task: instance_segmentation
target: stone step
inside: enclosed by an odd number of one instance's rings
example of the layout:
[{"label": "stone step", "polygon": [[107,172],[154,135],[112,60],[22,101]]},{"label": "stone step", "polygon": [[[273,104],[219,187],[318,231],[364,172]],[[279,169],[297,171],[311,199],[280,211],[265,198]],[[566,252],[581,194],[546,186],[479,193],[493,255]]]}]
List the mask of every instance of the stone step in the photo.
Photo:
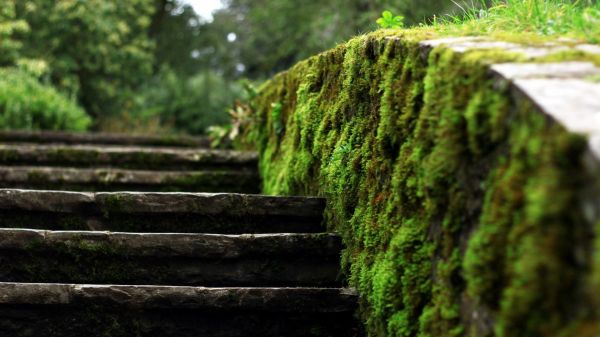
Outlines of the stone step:
[{"label": "stone step", "polygon": [[0,189],[0,228],[32,228],[54,230],[104,230],[124,232],[185,233],[209,233],[232,234],[255,233],[314,233],[323,232],[322,219],[325,203],[324,198],[308,197],[283,197],[220,193],[149,193],[127,192],[97,193]]},{"label": "stone step", "polygon": [[313,286],[318,287],[339,286],[339,258],[342,247],[340,237],[334,234],[271,234],[249,235],[122,233],[83,231],[48,231],[24,229],[0,229],[0,281],[17,282],[82,283],[109,284],[145,284],[207,286]]},{"label": "stone step", "polygon": [[139,147],[72,145],[42,145],[21,144],[17,145],[0,145],[0,165],[17,165],[101,168],[111,167],[129,169],[158,170],[242,170],[257,171],[257,154],[253,152],[247,152],[203,149],[179,149],[171,148]]},{"label": "stone step", "polygon": [[73,337],[90,336],[101,336],[220,337],[264,336],[269,337],[321,336],[351,337],[360,335],[353,313],[356,307],[357,297],[353,290],[333,288],[216,288],[138,286],[0,283],[0,337],[49,336]]},{"label": "stone step", "polygon": [[105,168],[36,167],[30,166],[0,166],[0,186],[7,188],[27,188],[65,190],[98,191],[116,191],[120,190],[141,191],[231,192],[254,193],[259,192],[259,178],[257,173],[253,171],[227,170],[201,171],[154,171]]},{"label": "stone step", "polygon": [[152,146],[179,147],[187,147],[206,148],[210,147],[210,140],[206,137],[178,136],[158,136],[144,135],[132,136],[125,134],[93,133],[73,133],[49,131],[39,131],[35,132],[29,131],[0,131],[0,143],[28,143],[51,144],[87,144],[110,145]]}]

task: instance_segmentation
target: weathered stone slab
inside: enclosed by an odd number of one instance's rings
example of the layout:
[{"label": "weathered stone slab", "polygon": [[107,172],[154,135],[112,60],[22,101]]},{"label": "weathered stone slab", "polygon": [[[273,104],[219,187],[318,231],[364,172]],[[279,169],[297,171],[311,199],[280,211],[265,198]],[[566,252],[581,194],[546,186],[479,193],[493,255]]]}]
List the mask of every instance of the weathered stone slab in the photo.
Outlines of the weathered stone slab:
[{"label": "weathered stone slab", "polygon": [[98,192],[94,193],[59,191],[4,189],[0,189],[0,209],[18,209],[32,211],[75,212],[92,208],[98,212],[163,213],[227,214],[246,216],[257,215],[276,215],[305,216],[312,217],[321,215],[325,206],[325,199],[317,197],[291,197],[256,195],[233,193],[170,193],[148,192]]},{"label": "weathered stone slab", "polygon": [[19,283],[0,283],[0,304],[41,305],[84,305],[92,303],[101,303],[112,304],[130,308],[167,309],[183,309],[230,310],[281,312],[312,312],[329,313],[354,311],[357,299],[355,290],[343,288],[214,288],[192,287],[141,286],[67,284]]},{"label": "weathered stone slab", "polygon": [[[549,116],[568,130],[574,133],[587,135],[590,139],[589,145],[590,151],[596,160],[600,162],[600,142],[594,140],[600,137],[600,74],[600,68],[589,62],[562,62],[558,63],[508,63],[491,65],[490,70],[499,82],[508,82],[517,94],[535,104],[541,112]],[[450,38],[424,41],[420,43],[426,56],[434,47],[445,46],[459,53],[463,53],[475,49],[501,49],[505,51],[521,53],[530,59],[534,59],[563,51],[575,50],[593,54],[600,54],[600,47],[593,45],[583,44],[570,46],[553,43],[537,46],[528,46],[512,43],[488,40],[476,37]]]},{"label": "weathered stone slab", "polygon": [[533,64],[515,64],[511,63],[494,65],[490,69],[503,80],[509,81],[516,91],[538,106],[541,112],[549,116],[566,128],[569,132],[588,135],[590,139],[590,148],[597,158],[600,158],[600,148],[595,140],[600,133],[600,82],[593,80],[600,75],[600,69],[591,63],[579,62],[567,62],[563,63]]},{"label": "weathered stone slab", "polygon": [[91,250],[103,249],[107,251],[113,251],[130,256],[161,257],[189,257],[209,259],[235,259],[248,256],[256,257],[273,256],[290,256],[317,257],[338,256],[341,249],[341,240],[337,234],[299,234],[295,233],[275,234],[253,234],[231,235],[208,234],[156,233],[129,233],[86,231],[51,231],[27,229],[0,229],[0,250],[28,250],[34,246],[46,250],[51,250],[59,246],[69,247],[74,249]]},{"label": "weathered stone slab", "polygon": [[215,288],[136,286],[110,286],[59,284],[28,284],[0,283],[0,337],[12,337],[57,336],[57,331],[61,337],[104,336],[126,337],[134,336],[189,337],[308,337],[354,337],[363,336],[353,315],[357,300],[355,292],[349,289],[293,288]]},{"label": "weathered stone slab", "polygon": [[94,206],[95,200],[95,193],[60,191],[47,191],[25,190],[0,189],[0,209],[8,210],[9,209],[16,209],[28,211],[71,212],[69,213],[84,211]]},{"label": "weathered stone slab", "polygon": [[67,190],[104,191],[124,190],[139,191],[177,191],[228,192],[257,193],[259,189],[259,178],[256,172],[250,171],[226,170],[196,171],[152,171],[106,168],[90,169],[82,168],[42,167],[20,166],[0,166],[0,185],[12,188],[29,188]]},{"label": "weathered stone slab", "polygon": [[500,76],[506,80],[529,79],[585,79],[596,75],[600,75],[600,69],[590,62],[560,62],[558,63],[505,63],[492,65],[490,68],[493,73]]},{"label": "weathered stone slab", "polygon": [[342,242],[338,236],[330,234],[304,234],[240,235],[116,233],[86,231],[82,232],[61,232],[0,229],[0,281],[70,283],[195,285],[204,286],[339,286],[339,258]]},{"label": "weathered stone slab", "polygon": [[65,145],[44,145],[20,144],[18,145],[0,145],[0,164],[9,165],[38,165],[72,167],[110,167],[147,170],[154,169],[172,169],[181,170],[188,169],[192,170],[211,169],[236,169],[257,170],[257,154],[253,152],[247,152],[220,150],[160,148],[152,147],[133,147]]},{"label": "weathered stone slab", "polygon": [[130,232],[213,233],[228,234],[253,233],[314,233],[323,231],[322,216],[325,206],[325,200],[321,198],[307,197],[279,197],[258,195],[195,193],[139,193],[131,192],[97,193],[0,189],[0,228],[30,228],[60,230],[104,230]]},{"label": "weathered stone slab", "polygon": [[428,40],[420,42],[420,46],[428,53],[431,49],[442,46],[446,46],[456,52],[463,53],[471,50],[494,49],[503,50],[509,52],[519,53],[530,59],[542,57],[568,50],[571,49],[567,46],[556,44],[549,44],[534,46],[529,46],[520,44],[501,41],[495,41],[480,37],[453,37],[447,38]]},{"label": "weathered stone slab", "polygon": [[141,135],[133,136],[126,134],[88,133],[75,133],[48,131],[39,131],[35,132],[29,131],[0,131],[0,143],[35,143],[48,144],[52,143],[59,144],[93,144],[116,145],[158,146],[177,147],[197,147],[206,148],[210,147],[210,140],[206,137],[176,136],[159,136]]}]

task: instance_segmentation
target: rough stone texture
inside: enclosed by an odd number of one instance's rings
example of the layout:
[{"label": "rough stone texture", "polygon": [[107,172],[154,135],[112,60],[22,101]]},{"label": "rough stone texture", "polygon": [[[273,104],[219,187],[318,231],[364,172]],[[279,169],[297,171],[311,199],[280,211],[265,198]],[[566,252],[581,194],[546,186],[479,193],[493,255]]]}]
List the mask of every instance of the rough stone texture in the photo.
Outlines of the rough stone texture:
[{"label": "rough stone texture", "polygon": [[93,209],[97,212],[146,213],[184,213],[207,214],[226,214],[243,216],[260,215],[288,215],[313,217],[321,215],[325,206],[325,199],[316,197],[290,197],[255,195],[250,195],[234,193],[176,193],[130,192],[96,193],[57,191],[0,189],[0,209],[18,209],[30,211],[75,212]]},{"label": "rough stone texture", "polygon": [[0,304],[23,305],[84,305],[96,302],[121,306],[129,308],[160,309],[195,309],[231,311],[264,311],[268,312],[325,313],[352,312],[358,296],[352,289],[324,288],[216,288],[192,287],[141,286],[101,285],[60,284],[29,283],[31,284],[1,282],[0,287]]},{"label": "rough stone texture", "polygon": [[0,166],[0,183],[3,187],[24,188],[40,188],[44,189],[108,191],[121,190],[148,191],[178,191],[235,192],[255,193],[259,191],[259,178],[255,172],[249,171],[216,170],[212,171],[151,171],[102,168],[98,169],[50,167],[11,166]]},{"label": "rough stone texture", "polygon": [[116,251],[128,256],[161,257],[183,257],[213,259],[235,259],[243,257],[288,256],[319,257],[338,256],[341,248],[341,241],[338,235],[332,234],[253,234],[231,235],[205,234],[169,234],[97,232],[91,231],[48,231],[28,229],[0,229],[0,250],[28,250],[34,246],[49,250],[62,246],[87,249],[91,247]]},{"label": "rough stone texture", "polygon": [[93,208],[98,212],[164,213],[228,214],[237,215],[287,215],[315,217],[321,214],[325,206],[325,199],[314,197],[288,197],[240,194],[236,193],[152,193],[132,192],[94,193],[59,191],[0,189],[0,209],[19,209],[33,211],[76,212]]},{"label": "rough stone texture", "polygon": [[[588,135],[592,139],[600,135],[600,84],[598,80],[600,73],[600,68],[589,62],[560,62],[558,63],[507,63],[491,65],[489,70],[502,82],[508,82],[518,94],[523,95],[530,101],[537,105],[541,112],[551,117],[571,132]],[[572,47],[550,44],[540,47],[529,47],[518,44],[495,41],[491,41],[477,37],[465,37],[422,41],[420,45],[428,52],[435,47],[446,46],[459,53],[474,49],[489,49],[496,48],[511,52],[521,53],[532,59],[549,55],[555,53],[574,49],[593,54],[600,54],[600,46],[583,44]],[[590,141],[590,149],[595,156],[600,159],[600,149],[595,141]]]},{"label": "rough stone texture", "polygon": [[95,212],[85,213],[71,213],[17,210],[0,210],[0,228],[27,228],[57,230],[83,230],[160,233],[206,233],[229,234],[258,233],[314,233],[321,232],[326,228],[322,223],[322,215],[309,216],[281,215],[233,215],[226,212],[221,214],[181,213],[158,213],[154,212],[142,213],[121,213],[114,211],[99,214]]},{"label": "rough stone texture", "polygon": [[474,49],[496,49],[523,54],[525,56],[530,59],[542,57],[561,52],[570,50],[569,46],[565,46],[556,44],[548,44],[540,46],[532,47],[519,44],[500,41],[495,41],[480,37],[460,37],[454,38],[447,38],[431,40],[427,40],[420,42],[421,47],[426,51],[425,54],[435,47],[446,46],[456,52],[462,53]]},{"label": "rough stone texture", "polygon": [[342,240],[336,235],[312,234],[239,235],[235,236],[198,234],[144,234],[97,232],[59,232],[0,229],[0,280],[16,282],[91,283],[128,284],[147,284],[217,286],[339,286],[339,255]]},{"label": "rough stone texture", "polygon": [[355,337],[360,335],[353,313],[358,296],[350,289],[298,288],[213,288],[55,284],[28,284],[0,283],[0,337],[30,336],[51,336],[60,337],[103,336],[223,337],[262,336],[282,337],[289,336]]},{"label": "rough stone texture", "polygon": [[248,152],[200,149],[179,149],[171,148],[110,146],[54,145],[45,145],[22,144],[18,145],[0,145],[0,163],[7,165],[35,165],[81,167],[113,167],[135,169],[175,169],[179,170],[188,169],[237,169],[256,170],[257,160],[256,153]]},{"label": "rough stone texture", "polygon": [[593,63],[587,62],[562,62],[558,63],[511,63],[495,64],[490,67],[491,71],[506,80],[537,79],[584,79],[591,76],[600,75],[600,68],[596,67]]},{"label": "rough stone texture", "polygon": [[[342,246],[339,235],[323,233],[322,217],[325,201],[320,198],[291,198],[225,193],[200,193],[80,192],[37,190],[0,189],[0,231],[0,337],[160,336],[165,337],[291,336],[354,337],[362,335],[354,313],[357,297],[354,291],[341,288],[339,257]],[[0,143],[14,143],[0,148],[0,187],[84,190],[185,191],[257,193],[259,189],[256,153],[174,148],[206,146],[206,139],[189,138],[129,137],[118,135],[94,135],[55,133],[0,132]],[[66,231],[37,230],[32,228],[70,230]]]},{"label": "rough stone texture", "polygon": [[74,133],[47,131],[40,131],[36,132],[26,131],[0,131],[0,143],[35,143],[48,144],[52,143],[57,144],[94,144],[117,145],[157,146],[180,147],[202,147],[207,148],[211,145],[209,139],[205,137],[175,136],[174,137],[168,136],[164,137],[160,136],[133,136],[125,134],[85,133]]},{"label": "rough stone texture", "polygon": [[64,191],[46,191],[24,190],[0,189],[0,208],[5,210],[12,209],[16,209],[30,211],[74,212],[86,211],[94,202],[95,193],[88,193]]},{"label": "rough stone texture", "polygon": [[511,63],[494,65],[490,69],[503,80],[509,81],[518,94],[524,96],[538,106],[541,112],[551,117],[571,132],[586,135],[590,137],[589,147],[596,158],[600,158],[600,145],[596,140],[600,135],[600,83],[591,79],[600,75],[600,69],[591,63],[579,62],[566,62],[562,63],[534,64],[515,64]]},{"label": "rough stone texture", "polygon": [[58,191],[7,190],[0,189],[0,228],[31,228],[57,230],[103,230],[135,232],[210,233],[230,234],[251,233],[314,233],[323,231],[322,214],[326,201],[322,198],[302,197],[277,197],[257,195],[194,193],[137,193],[133,192],[97,193],[64,192]]}]

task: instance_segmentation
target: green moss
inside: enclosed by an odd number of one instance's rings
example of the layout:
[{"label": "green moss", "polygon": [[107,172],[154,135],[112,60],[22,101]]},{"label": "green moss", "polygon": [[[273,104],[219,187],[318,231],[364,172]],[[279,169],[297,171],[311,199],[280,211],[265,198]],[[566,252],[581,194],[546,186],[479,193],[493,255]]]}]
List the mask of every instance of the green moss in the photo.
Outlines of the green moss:
[{"label": "green moss", "polygon": [[[260,168],[266,194],[310,194],[328,197],[326,220],[331,229],[341,232],[347,247],[341,259],[351,284],[362,293],[362,313],[370,336],[560,336],[587,328],[590,316],[573,298],[581,298],[588,261],[577,257],[577,251],[591,251],[591,240],[584,236],[587,226],[579,211],[576,195],[583,185],[581,156],[586,145],[582,138],[568,134],[537,112],[531,104],[511,100],[507,85],[493,81],[487,73],[491,63],[525,61],[521,55],[498,50],[474,50],[459,55],[442,47],[425,55],[418,41],[434,37],[430,28],[407,31],[381,31],[359,38],[296,65],[263,85],[252,105],[256,108],[253,129],[244,131],[246,144],[255,143],[260,155]],[[584,55],[564,54],[555,58],[579,59]],[[273,103],[281,104],[281,112],[273,116]],[[284,124],[284,132],[277,132],[276,123]]]},{"label": "green moss", "polygon": [[[7,268],[5,272],[6,277],[17,277],[20,282],[33,282],[41,279],[50,282],[76,282],[87,283],[91,280],[106,283],[124,281],[132,278],[132,271],[139,266],[139,262],[129,258],[127,250],[105,242],[98,242],[75,237],[67,242],[54,244],[51,249],[42,240],[29,243],[25,252],[6,252],[6,257],[13,261]],[[157,282],[161,279],[161,272],[157,270]]]}]

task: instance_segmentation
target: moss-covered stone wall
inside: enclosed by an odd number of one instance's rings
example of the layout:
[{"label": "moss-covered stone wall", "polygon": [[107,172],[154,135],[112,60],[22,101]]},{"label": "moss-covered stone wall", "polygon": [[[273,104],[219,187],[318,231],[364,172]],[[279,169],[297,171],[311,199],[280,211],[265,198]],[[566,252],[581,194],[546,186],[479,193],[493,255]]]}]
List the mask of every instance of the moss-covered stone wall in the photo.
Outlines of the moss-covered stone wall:
[{"label": "moss-covered stone wall", "polygon": [[303,62],[265,83],[252,103],[256,118],[244,135],[244,143],[259,150],[264,193],[318,195],[328,197],[327,224],[342,234],[347,246],[342,259],[351,286],[358,288],[362,298],[362,313],[369,336],[597,336],[599,332],[595,300],[599,282],[592,282],[593,229],[581,212],[580,191],[591,182],[585,173],[582,159],[588,145],[584,137],[571,134],[537,110],[532,102],[514,99],[507,84],[493,80],[488,71],[492,63],[522,61],[524,56],[495,49],[475,50],[458,53],[442,46],[429,51],[418,44],[430,35],[420,31],[403,33],[379,33],[363,36]]}]

